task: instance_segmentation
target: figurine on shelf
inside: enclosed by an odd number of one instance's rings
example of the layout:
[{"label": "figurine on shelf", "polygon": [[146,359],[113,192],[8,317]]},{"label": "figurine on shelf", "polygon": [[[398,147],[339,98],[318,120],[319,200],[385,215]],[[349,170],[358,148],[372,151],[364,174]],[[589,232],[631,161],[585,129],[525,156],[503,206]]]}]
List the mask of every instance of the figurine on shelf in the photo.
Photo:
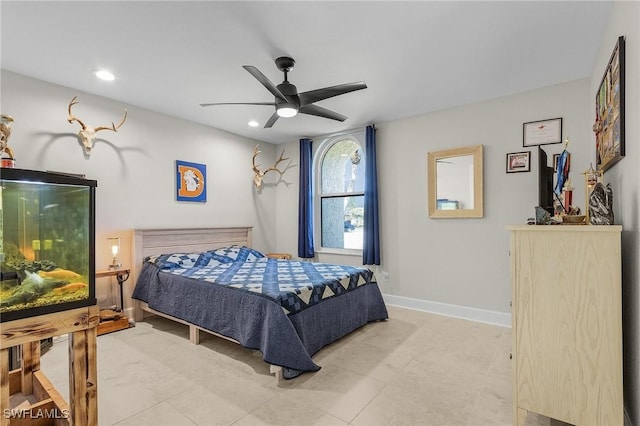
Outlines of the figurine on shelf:
[{"label": "figurine on shelf", "polygon": [[12,149],[8,145],[8,140],[11,134],[11,129],[10,125],[14,120],[11,116],[3,114],[0,117],[0,159],[2,159],[2,167],[13,167],[14,160],[15,158]]},{"label": "figurine on shelf", "polygon": [[590,218],[590,203],[591,195],[597,183],[601,183],[603,176],[603,172],[600,170],[595,170],[591,163],[589,169],[582,173],[585,177],[585,199],[586,207],[585,211],[586,217],[586,221],[588,224],[591,223]]},{"label": "figurine on shelf", "polygon": [[562,190],[562,198],[564,206],[567,210],[567,214],[571,214],[568,211],[572,209],[573,195],[572,197],[574,188],[571,184],[571,179],[569,178],[566,182]]},{"label": "figurine on shelf", "polygon": [[592,225],[614,225],[613,200],[613,195],[611,185],[607,183],[606,187],[598,181],[594,186],[588,201],[589,218]]},{"label": "figurine on shelf", "polygon": [[536,218],[535,219],[535,224],[538,225],[552,225],[557,223],[558,222],[554,221],[550,213],[545,209],[539,206],[536,206],[535,209]]}]

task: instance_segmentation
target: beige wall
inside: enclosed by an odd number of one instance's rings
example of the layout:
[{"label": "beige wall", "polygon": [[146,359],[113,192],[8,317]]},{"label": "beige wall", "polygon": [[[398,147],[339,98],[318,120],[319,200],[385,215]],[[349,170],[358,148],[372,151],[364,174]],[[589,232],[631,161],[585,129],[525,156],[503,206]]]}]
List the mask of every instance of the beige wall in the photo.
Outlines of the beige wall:
[{"label": "beige wall", "polygon": [[[576,187],[574,204],[584,206],[584,187],[580,173],[589,167],[592,146],[591,117],[592,108],[589,93],[589,78],[499,99],[397,121],[376,124],[377,129],[382,255],[382,263],[377,275],[385,294],[399,297],[467,307],[477,310],[503,313],[508,322],[510,291],[508,255],[508,234],[504,229],[505,225],[525,223],[528,216],[534,216],[534,207],[537,203],[537,150],[522,147],[522,123],[530,121],[559,117],[563,117],[563,135],[570,139],[569,150],[572,154],[572,171],[570,175]],[[481,219],[429,219],[427,211],[427,152],[477,144],[484,144],[484,188],[485,216]],[[278,188],[277,246],[279,250],[297,253],[297,175],[295,185]],[[506,153],[532,150],[530,173],[506,174]],[[360,257],[319,254],[318,260],[356,264],[361,263]],[[550,163],[553,154],[561,152],[562,145],[547,145]],[[288,148],[291,153],[298,148],[293,142]]]},{"label": "beige wall", "polygon": [[640,2],[615,2],[607,28],[605,32],[590,83],[590,92],[594,97],[618,36],[625,36],[626,54],[626,126],[626,157],[605,173],[605,182],[611,183],[613,189],[615,221],[623,226],[622,242],[623,270],[623,329],[624,351],[624,385],[625,405],[630,419],[633,425],[640,425],[640,152],[638,148],[640,143],[640,66]]},{"label": "beige wall", "polygon": [[[275,193],[270,176],[265,179],[265,186],[260,193],[253,188],[251,158],[255,141],[190,122],[123,104],[115,101],[47,83],[7,71],[1,73],[2,112],[14,116],[10,141],[19,168],[80,173],[98,181],[96,201],[96,269],[104,269],[109,262],[106,236],[126,235],[127,230],[138,228],[207,227],[224,226],[253,226],[254,246],[260,250],[271,251],[275,249]],[[176,159],[207,164],[207,203],[175,202],[175,163]],[[108,125],[111,120],[120,120],[124,107],[128,108],[128,119],[117,133],[106,131],[100,132],[90,157],[86,159],[75,135],[79,125],[67,123],[67,105],[74,95],[79,95],[80,104],[74,106],[74,113],[91,125]],[[96,287],[100,303],[115,303],[116,285],[108,286],[103,279]],[[261,142],[262,165],[275,161],[275,146]],[[130,267],[130,260],[124,256],[123,263]]]}]

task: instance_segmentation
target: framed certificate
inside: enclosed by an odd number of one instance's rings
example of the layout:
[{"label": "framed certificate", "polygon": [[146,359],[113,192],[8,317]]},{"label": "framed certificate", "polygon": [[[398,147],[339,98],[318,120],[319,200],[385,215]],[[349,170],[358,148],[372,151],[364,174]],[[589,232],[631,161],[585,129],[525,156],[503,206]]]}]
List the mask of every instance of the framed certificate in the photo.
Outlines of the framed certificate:
[{"label": "framed certificate", "polygon": [[523,147],[536,146],[541,145],[561,143],[562,141],[562,118],[554,118],[545,120],[529,122],[523,124]]}]

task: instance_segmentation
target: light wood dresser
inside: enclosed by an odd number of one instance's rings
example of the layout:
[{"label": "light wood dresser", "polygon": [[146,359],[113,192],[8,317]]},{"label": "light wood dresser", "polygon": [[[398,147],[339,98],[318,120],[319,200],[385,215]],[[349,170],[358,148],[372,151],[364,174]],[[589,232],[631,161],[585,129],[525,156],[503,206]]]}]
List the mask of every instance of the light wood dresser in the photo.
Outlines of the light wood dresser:
[{"label": "light wood dresser", "polygon": [[513,408],[514,424],[523,426],[529,411],[578,426],[623,426],[621,283],[621,226],[559,225],[549,226],[523,225],[506,227],[510,232],[510,257],[512,288],[513,384]]}]

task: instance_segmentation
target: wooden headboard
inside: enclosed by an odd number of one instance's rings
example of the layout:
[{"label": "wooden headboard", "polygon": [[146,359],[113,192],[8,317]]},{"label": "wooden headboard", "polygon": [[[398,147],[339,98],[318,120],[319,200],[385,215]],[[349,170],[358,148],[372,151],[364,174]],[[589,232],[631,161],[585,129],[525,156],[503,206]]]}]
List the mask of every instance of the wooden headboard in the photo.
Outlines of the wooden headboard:
[{"label": "wooden headboard", "polygon": [[252,246],[252,227],[227,227],[223,228],[139,229],[133,230],[132,241],[132,250],[133,256],[131,276],[126,294],[128,299],[128,305],[132,311],[129,311],[128,318],[135,318],[135,301],[131,299],[132,292],[143,265],[144,259],[149,256],[163,254],[180,252],[185,253],[198,252],[215,249],[233,244],[238,245]]}]

